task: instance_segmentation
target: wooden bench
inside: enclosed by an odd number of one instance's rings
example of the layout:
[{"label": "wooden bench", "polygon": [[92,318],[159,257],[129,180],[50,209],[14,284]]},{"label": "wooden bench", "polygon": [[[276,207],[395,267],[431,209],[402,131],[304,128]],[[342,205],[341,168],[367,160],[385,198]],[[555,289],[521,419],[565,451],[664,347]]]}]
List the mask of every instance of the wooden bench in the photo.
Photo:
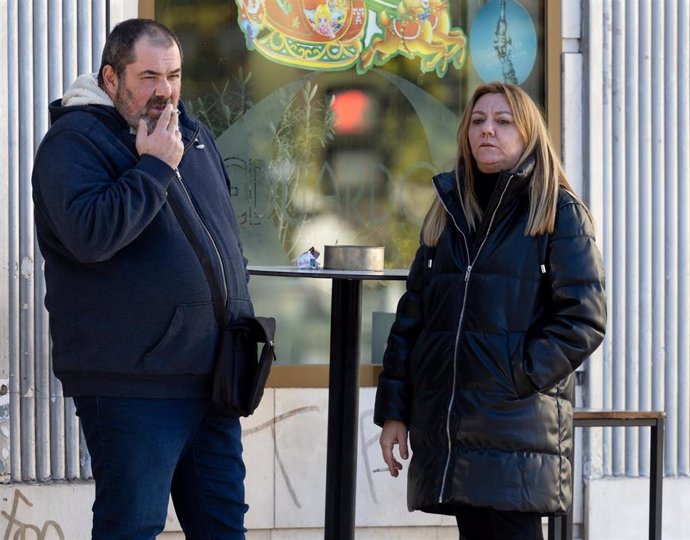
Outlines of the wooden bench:
[{"label": "wooden bench", "polygon": [[[649,502],[649,540],[661,540],[662,518],[663,448],[664,440],[664,425],[666,413],[662,411],[632,411],[588,410],[579,409],[574,411],[574,427],[651,427],[650,450],[650,479]],[[548,540],[573,540],[573,516],[572,509],[563,516],[549,517],[548,524]],[[575,444],[573,444],[573,454],[571,462],[574,466]]]}]

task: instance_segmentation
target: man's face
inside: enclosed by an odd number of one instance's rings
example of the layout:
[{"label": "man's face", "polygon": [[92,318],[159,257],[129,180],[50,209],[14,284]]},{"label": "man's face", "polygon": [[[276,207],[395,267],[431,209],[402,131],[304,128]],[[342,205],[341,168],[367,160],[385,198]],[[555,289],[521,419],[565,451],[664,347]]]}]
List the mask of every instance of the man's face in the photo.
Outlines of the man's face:
[{"label": "man's face", "polygon": [[119,79],[110,67],[111,73],[104,72],[106,90],[113,101],[119,113],[125,118],[129,125],[136,129],[140,119],[144,119],[151,134],[163,110],[168,103],[172,103],[174,108],[178,107],[181,88],[181,62],[180,53],[176,45],[168,47],[157,44],[144,37],[136,42],[134,48],[135,60],[126,66],[124,73]]}]

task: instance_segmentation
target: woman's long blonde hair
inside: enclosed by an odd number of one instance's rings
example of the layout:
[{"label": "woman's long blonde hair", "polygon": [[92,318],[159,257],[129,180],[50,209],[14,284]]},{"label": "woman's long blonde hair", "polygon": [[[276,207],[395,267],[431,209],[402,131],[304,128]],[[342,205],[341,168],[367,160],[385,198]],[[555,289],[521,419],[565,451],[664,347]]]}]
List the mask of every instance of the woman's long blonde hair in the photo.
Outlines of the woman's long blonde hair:
[{"label": "woman's long blonde hair", "polygon": [[[471,115],[477,101],[486,94],[500,94],[504,96],[511,109],[516,127],[521,135],[525,149],[513,171],[518,170],[529,156],[534,156],[535,164],[529,188],[529,212],[525,235],[534,236],[554,231],[559,184],[573,192],[567,180],[559,158],[550,139],[541,111],[526,92],[516,85],[499,82],[491,82],[478,87],[470,99],[464,111],[458,131],[458,148],[455,171],[458,193],[462,195],[461,203],[471,230],[475,230],[479,224],[482,214],[474,189],[474,170],[476,163],[471,151],[468,134],[471,120]],[[425,218],[422,230],[422,237],[425,244],[431,246],[436,245],[447,223],[448,216],[437,193]],[[464,184],[464,190],[459,188]]]}]

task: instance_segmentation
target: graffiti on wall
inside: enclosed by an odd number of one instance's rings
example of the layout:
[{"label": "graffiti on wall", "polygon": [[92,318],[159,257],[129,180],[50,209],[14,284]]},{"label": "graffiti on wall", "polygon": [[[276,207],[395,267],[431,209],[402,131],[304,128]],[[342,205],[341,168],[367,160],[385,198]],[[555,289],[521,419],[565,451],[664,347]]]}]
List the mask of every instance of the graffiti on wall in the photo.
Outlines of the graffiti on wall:
[{"label": "graffiti on wall", "polygon": [[[65,540],[65,534],[61,525],[56,520],[48,519],[42,522],[34,517],[27,517],[27,514],[35,516],[34,504],[20,489],[14,489],[12,496],[3,498],[0,509],[0,540]],[[298,416],[322,412],[320,408],[312,405],[294,408],[284,413],[272,417],[268,420],[250,428],[243,429],[243,437],[248,437],[269,430],[275,444],[274,455],[277,471],[284,482],[293,505],[298,509],[305,507],[298,490],[299,479],[292,475],[282,456],[276,435],[276,426]],[[380,462],[380,451],[378,447],[378,431],[373,435],[365,432],[370,430],[360,429],[361,443],[361,463],[364,469],[371,500],[375,504],[381,504],[373,480],[372,467]],[[360,425],[370,425],[373,412],[370,408],[360,414]],[[303,467],[299,467],[298,471],[304,471]]]},{"label": "graffiti on wall", "polygon": [[319,408],[315,406],[306,406],[297,408],[276,416],[261,424],[252,428],[243,430],[243,436],[248,436],[265,430],[270,429],[272,438],[275,444],[275,460],[278,466],[280,473],[284,480],[292,501],[297,508],[302,508],[302,504],[292,481],[291,480],[286,467],[282,458],[277,444],[276,431],[276,424],[283,422],[295,416],[319,411]]},{"label": "graffiti on wall", "polygon": [[[289,410],[253,427],[243,429],[243,437],[249,437],[255,434],[269,430],[274,443],[274,456],[280,475],[285,483],[292,502],[297,509],[303,508],[296,486],[282,457],[276,434],[276,425],[301,415],[322,412],[318,406],[305,406]],[[378,442],[380,432],[376,429],[373,435],[366,433],[370,431],[360,427],[360,443],[361,463],[364,470],[371,501],[375,504],[381,504],[375,486],[372,468],[380,464],[380,448]],[[361,426],[372,426],[373,410],[368,409],[361,412],[359,420]],[[373,453],[373,460],[369,455]],[[303,470],[302,466],[297,470]]]},{"label": "graffiti on wall", "polygon": [[21,505],[33,507],[33,503],[18,489],[15,489],[11,505],[11,508],[9,512],[2,510],[0,515],[7,523],[2,525],[5,527],[3,540],[51,540],[55,539],[64,540],[65,537],[61,527],[56,521],[50,520],[45,521],[41,526],[21,520],[19,516]]}]

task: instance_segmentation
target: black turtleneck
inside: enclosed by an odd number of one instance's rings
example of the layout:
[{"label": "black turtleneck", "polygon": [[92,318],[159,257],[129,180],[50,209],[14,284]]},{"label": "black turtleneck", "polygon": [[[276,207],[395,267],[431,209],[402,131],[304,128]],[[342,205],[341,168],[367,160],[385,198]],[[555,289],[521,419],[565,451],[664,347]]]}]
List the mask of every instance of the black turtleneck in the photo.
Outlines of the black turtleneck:
[{"label": "black turtleneck", "polygon": [[474,191],[479,205],[483,212],[485,212],[487,208],[501,172],[491,173],[483,173],[475,168],[474,171]]}]

